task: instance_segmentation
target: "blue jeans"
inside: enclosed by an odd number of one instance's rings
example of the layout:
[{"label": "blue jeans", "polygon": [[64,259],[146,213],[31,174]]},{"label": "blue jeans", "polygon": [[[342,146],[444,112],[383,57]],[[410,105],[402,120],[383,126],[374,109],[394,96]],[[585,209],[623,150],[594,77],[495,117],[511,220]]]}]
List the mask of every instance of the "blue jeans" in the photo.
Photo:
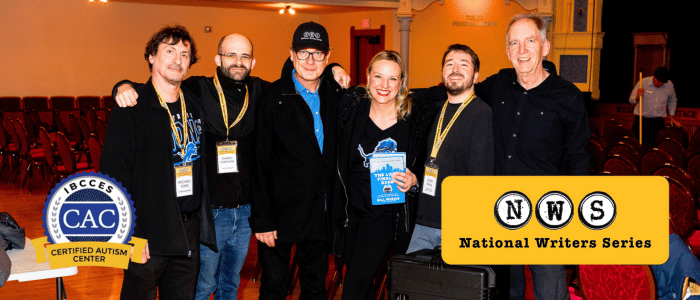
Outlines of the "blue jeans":
[{"label": "blue jeans", "polygon": [[240,272],[242,268],[247,254],[251,236],[251,231],[248,220],[251,215],[250,204],[246,204],[234,209],[212,209],[216,234],[218,254],[204,245],[200,245],[200,257],[201,263],[196,292],[195,299],[209,299],[210,294],[214,293],[214,299],[237,299],[238,288],[240,281]]},{"label": "blue jeans", "polygon": [[412,235],[411,240],[406,253],[411,253],[419,250],[426,249],[434,249],[436,246],[441,245],[441,229],[429,227],[418,224],[416,224]]}]

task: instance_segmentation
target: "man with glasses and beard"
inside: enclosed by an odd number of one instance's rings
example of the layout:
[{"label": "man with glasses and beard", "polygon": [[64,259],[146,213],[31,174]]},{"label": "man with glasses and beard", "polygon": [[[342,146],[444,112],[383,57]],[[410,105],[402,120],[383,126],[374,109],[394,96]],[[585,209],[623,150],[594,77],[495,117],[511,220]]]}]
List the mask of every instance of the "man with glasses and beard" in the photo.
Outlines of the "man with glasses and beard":
[{"label": "man with glasses and beard", "polygon": [[[249,75],[256,63],[253,53],[253,44],[246,36],[236,33],[222,37],[219,43],[218,54],[214,57],[217,67],[214,77],[192,76],[183,82],[183,88],[199,98],[204,111],[206,181],[214,222],[218,252],[204,245],[200,245],[201,264],[195,299],[208,299],[213,292],[216,299],[236,299],[240,280],[240,273],[247,254],[251,235],[249,220],[251,214],[250,201],[250,170],[253,159],[253,129],[256,103],[269,82]],[[120,107],[135,105],[137,96],[129,81],[117,83],[118,90],[114,98]],[[334,65],[338,80],[347,82],[348,78],[340,66]]]}]

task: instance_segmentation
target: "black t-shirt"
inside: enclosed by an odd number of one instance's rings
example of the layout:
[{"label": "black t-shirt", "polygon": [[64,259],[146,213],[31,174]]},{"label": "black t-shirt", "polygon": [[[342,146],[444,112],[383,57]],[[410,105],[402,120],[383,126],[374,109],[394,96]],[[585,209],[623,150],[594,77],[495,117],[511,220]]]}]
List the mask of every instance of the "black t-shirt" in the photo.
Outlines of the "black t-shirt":
[{"label": "black t-shirt", "polygon": [[398,122],[385,130],[382,130],[370,119],[365,128],[364,133],[355,152],[356,154],[351,169],[351,188],[350,205],[354,208],[361,211],[373,218],[377,219],[388,209],[389,205],[372,205],[371,181],[369,167],[369,160],[372,154],[383,152],[405,152],[406,142],[397,141],[399,127]]},{"label": "black t-shirt", "polygon": [[[192,212],[199,209],[201,202],[202,178],[198,178],[198,174],[202,174],[200,170],[201,166],[201,150],[200,137],[202,133],[202,121],[196,109],[192,106],[187,106],[187,136],[185,140],[185,152],[183,157],[183,152],[179,144],[175,142],[175,136],[173,133],[173,148],[172,153],[173,167],[181,166],[185,163],[191,163],[193,170],[193,192],[191,196],[187,196],[177,197],[178,206],[181,212]],[[176,102],[167,104],[181,140],[183,133],[183,122],[180,99]]]},{"label": "black t-shirt", "polygon": [[[421,192],[419,196],[416,223],[433,228],[441,228],[442,183],[445,178],[455,175],[493,175],[494,166],[492,120],[491,109],[481,100],[477,97],[465,107],[450,129],[437,155],[435,162],[438,166],[438,181],[435,197]],[[446,108],[441,130],[445,129],[461,104],[450,104]],[[429,157],[433,146],[440,113],[438,113],[435,118],[430,132],[428,136],[427,151]],[[479,201],[479,199],[465,199],[465,201]],[[442,109],[443,101],[438,104]],[[479,187],[469,187],[478,189]]]}]

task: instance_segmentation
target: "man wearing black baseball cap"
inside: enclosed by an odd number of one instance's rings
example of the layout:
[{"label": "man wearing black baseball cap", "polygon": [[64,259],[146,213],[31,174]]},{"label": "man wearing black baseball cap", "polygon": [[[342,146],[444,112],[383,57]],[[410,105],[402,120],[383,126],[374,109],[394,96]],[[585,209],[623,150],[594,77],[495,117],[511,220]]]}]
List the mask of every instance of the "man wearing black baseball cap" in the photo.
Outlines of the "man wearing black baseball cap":
[{"label": "man wearing black baseball cap", "polygon": [[323,25],[312,22],[300,24],[294,33],[290,58],[283,68],[281,78],[270,85],[261,97],[256,111],[255,156],[252,173],[250,226],[258,240],[258,255],[262,268],[260,299],[282,299],[286,297],[290,275],[289,268],[292,247],[295,243],[301,286],[301,299],[325,299],[325,279],[328,269],[328,254],[325,247],[328,203],[327,196],[332,194],[336,157],[335,125],[336,121],[336,107],[343,90],[331,76],[322,76],[330,55],[328,35]]}]

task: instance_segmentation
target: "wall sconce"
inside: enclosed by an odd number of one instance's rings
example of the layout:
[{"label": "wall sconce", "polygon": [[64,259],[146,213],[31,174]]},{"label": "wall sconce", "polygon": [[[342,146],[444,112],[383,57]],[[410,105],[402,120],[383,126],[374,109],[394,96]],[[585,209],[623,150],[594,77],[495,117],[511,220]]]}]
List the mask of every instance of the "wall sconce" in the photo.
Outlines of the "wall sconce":
[{"label": "wall sconce", "polygon": [[[106,4],[108,0],[97,0],[103,4]],[[94,0],[87,0],[91,3],[93,3],[96,1]]]},{"label": "wall sconce", "polygon": [[279,11],[280,14],[284,14],[286,10],[290,15],[294,15],[295,14],[295,10],[289,5]]}]

